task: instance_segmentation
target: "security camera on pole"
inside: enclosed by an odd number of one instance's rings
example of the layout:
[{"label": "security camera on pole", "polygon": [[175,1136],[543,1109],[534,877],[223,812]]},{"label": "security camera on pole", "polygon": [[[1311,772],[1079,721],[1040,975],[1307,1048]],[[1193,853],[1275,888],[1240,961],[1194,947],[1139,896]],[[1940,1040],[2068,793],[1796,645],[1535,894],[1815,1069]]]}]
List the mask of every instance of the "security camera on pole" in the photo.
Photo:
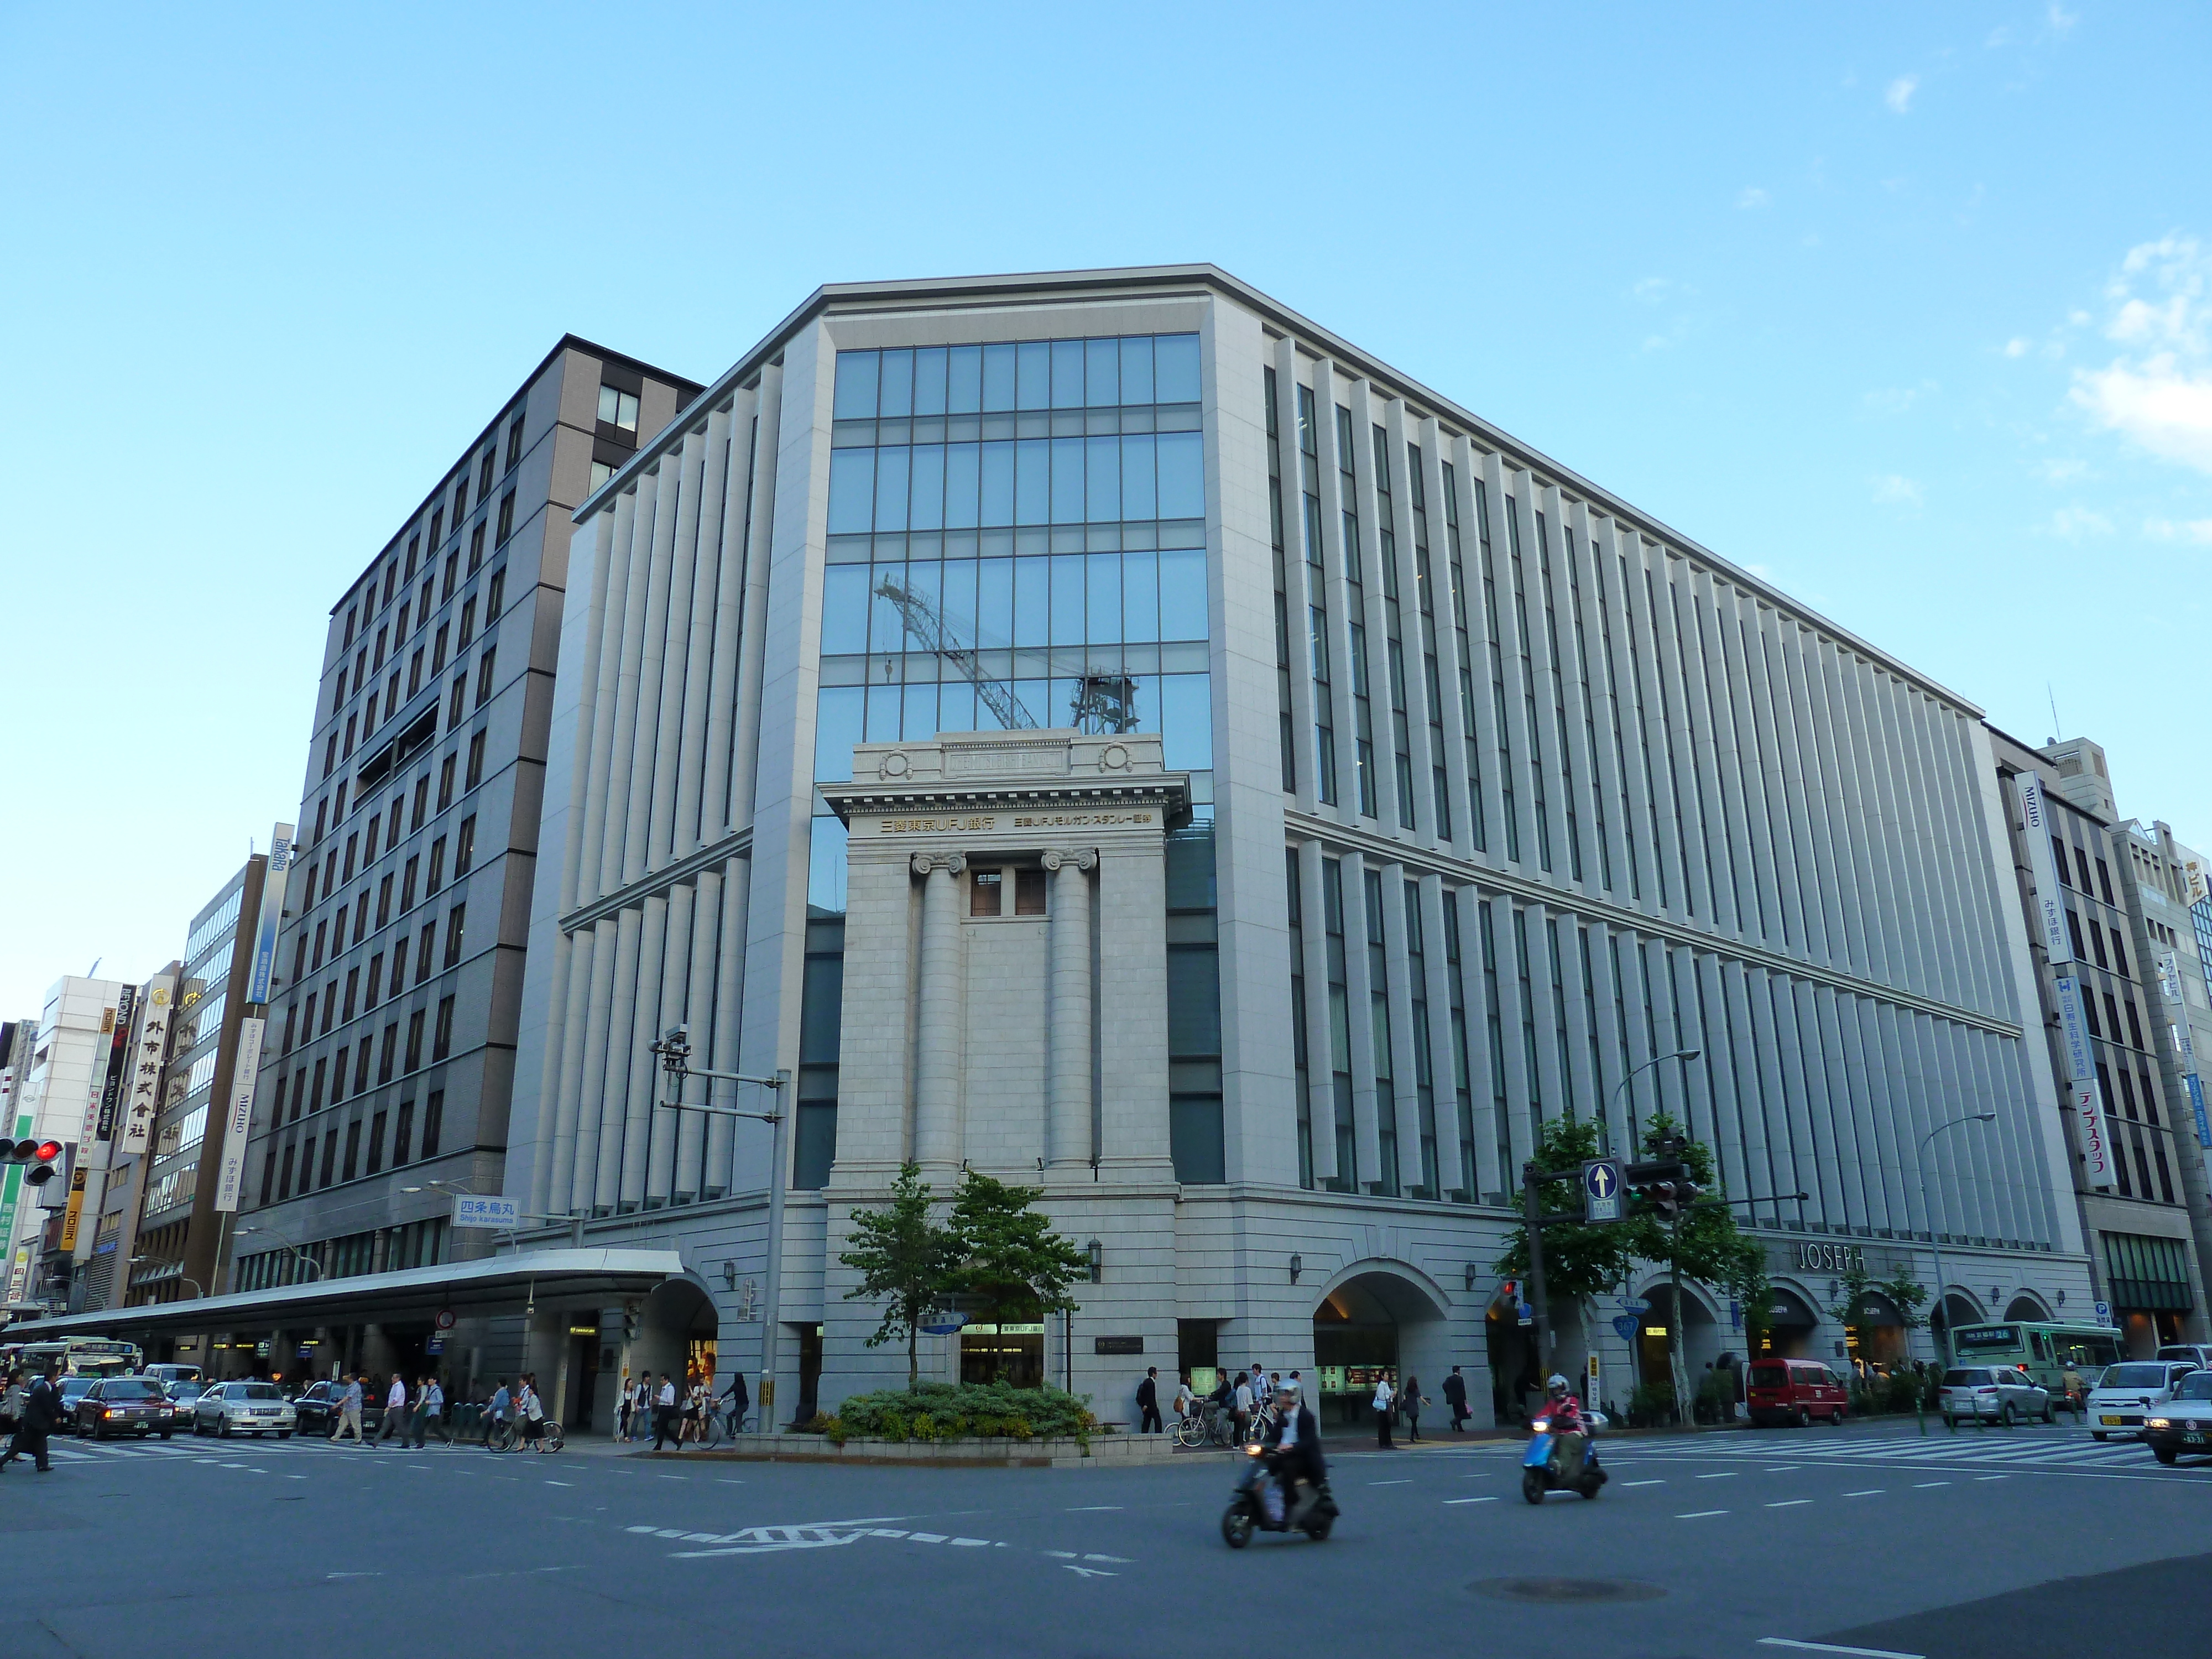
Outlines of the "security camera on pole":
[{"label": "security camera on pole", "polygon": [[[763,1429],[773,1424],[780,1312],[781,1272],[785,1203],[787,1112],[782,1091],[789,1085],[792,1073],[781,1068],[772,1077],[693,1067],[690,1063],[691,1050],[686,1024],[670,1026],[661,1040],[649,1045],[673,1085],[674,1098],[655,1103],[663,1109],[757,1120],[773,1126],[773,1138],[769,1173],[766,1279],[763,1312],[763,1329],[757,1401]],[[753,1085],[775,1091],[770,1109],[763,1111],[681,1100],[684,1085],[690,1077]]]}]

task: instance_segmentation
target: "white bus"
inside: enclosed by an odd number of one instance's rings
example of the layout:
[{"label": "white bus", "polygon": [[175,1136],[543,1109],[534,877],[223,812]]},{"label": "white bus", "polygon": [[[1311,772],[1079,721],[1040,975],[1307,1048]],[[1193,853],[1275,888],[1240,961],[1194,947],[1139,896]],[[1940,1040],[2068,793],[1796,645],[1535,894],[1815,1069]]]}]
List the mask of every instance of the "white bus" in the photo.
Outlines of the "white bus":
[{"label": "white bus", "polygon": [[41,1341],[27,1336],[25,1340],[0,1345],[0,1364],[10,1369],[19,1366],[43,1370],[59,1363],[64,1373],[99,1376],[134,1374],[141,1368],[142,1352],[137,1345],[118,1340],[78,1337],[61,1337]]}]

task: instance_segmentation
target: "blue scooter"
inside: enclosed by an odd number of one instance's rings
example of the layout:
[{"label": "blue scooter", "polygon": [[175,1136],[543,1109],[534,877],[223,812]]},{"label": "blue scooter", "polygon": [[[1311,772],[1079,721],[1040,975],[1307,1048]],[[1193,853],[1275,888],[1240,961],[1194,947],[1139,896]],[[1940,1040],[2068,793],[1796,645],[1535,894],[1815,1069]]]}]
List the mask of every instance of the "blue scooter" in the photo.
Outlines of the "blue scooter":
[{"label": "blue scooter", "polygon": [[1596,1462],[1593,1433],[1602,1419],[1598,1413],[1586,1413],[1583,1419],[1591,1433],[1553,1435],[1548,1417],[1539,1416],[1531,1422],[1532,1437],[1522,1460],[1522,1490],[1526,1502],[1540,1505],[1553,1490],[1571,1490],[1592,1501],[1610,1476]]}]

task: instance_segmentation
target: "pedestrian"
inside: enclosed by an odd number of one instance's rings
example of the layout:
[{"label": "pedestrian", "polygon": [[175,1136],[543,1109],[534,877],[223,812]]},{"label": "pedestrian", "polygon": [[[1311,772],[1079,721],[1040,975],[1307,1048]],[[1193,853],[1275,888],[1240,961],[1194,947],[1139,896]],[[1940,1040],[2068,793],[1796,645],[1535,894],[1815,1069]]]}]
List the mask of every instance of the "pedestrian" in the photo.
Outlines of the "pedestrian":
[{"label": "pedestrian", "polygon": [[375,1444],[379,1449],[385,1441],[397,1435],[404,1449],[408,1439],[407,1412],[409,1395],[405,1382],[400,1373],[394,1370],[386,1395],[383,1419]]},{"label": "pedestrian", "polygon": [[1460,1365],[1453,1364],[1443,1387],[1446,1401],[1451,1415],[1451,1429],[1454,1433],[1463,1432],[1463,1425],[1469,1416],[1467,1403],[1467,1385]]},{"label": "pedestrian", "polygon": [[629,1438],[630,1419],[634,1403],[634,1386],[626,1377],[621,1385],[617,1399],[614,1437],[619,1442],[627,1442]]},{"label": "pedestrian", "polygon": [[726,1418],[729,1435],[733,1437],[743,1431],[750,1405],[750,1393],[744,1373],[740,1366],[733,1370],[730,1383],[723,1396],[727,1407]]},{"label": "pedestrian", "polygon": [[521,1422],[521,1432],[525,1445],[533,1451],[543,1451],[541,1437],[544,1414],[543,1406],[537,1390],[534,1371],[522,1374],[515,1407]]},{"label": "pedestrian", "polygon": [[1156,1433],[1161,1431],[1163,1425],[1158,1399],[1158,1366],[1150,1366],[1137,1387],[1135,1398],[1140,1414],[1139,1433]]},{"label": "pedestrian", "polygon": [[356,1448],[365,1444],[362,1431],[362,1413],[364,1393],[362,1379],[356,1373],[344,1373],[344,1386],[339,1396],[338,1422],[331,1435],[331,1443],[335,1445],[349,1433]]},{"label": "pedestrian", "polygon": [[1372,1405],[1377,1427],[1377,1446],[1382,1449],[1395,1449],[1392,1435],[1392,1421],[1395,1395],[1388,1371],[1378,1372]]},{"label": "pedestrian", "polygon": [[1249,1373],[1240,1373],[1234,1392],[1233,1401],[1237,1441],[1241,1445],[1247,1438],[1255,1402],[1252,1379]]},{"label": "pedestrian", "polygon": [[0,1455],[0,1469],[18,1456],[31,1456],[38,1473],[52,1473],[47,1437],[60,1423],[60,1401],[58,1389],[49,1371],[35,1370],[25,1395],[20,1420],[8,1452]]},{"label": "pedestrian", "polygon": [[1173,1400],[1173,1407],[1177,1413],[1179,1427],[1188,1421],[1195,1403],[1189,1371],[1186,1370],[1180,1374],[1177,1389]]},{"label": "pedestrian", "polygon": [[488,1449],[492,1437],[505,1424],[513,1407],[513,1401],[507,1379],[502,1376],[498,1379],[497,1386],[489,1401],[485,1425],[484,1443]]},{"label": "pedestrian", "polygon": [[415,1427],[416,1431],[415,1445],[417,1449],[423,1448],[428,1432],[436,1430],[449,1448],[453,1443],[453,1432],[443,1425],[445,1396],[437,1376],[434,1371],[424,1379]]},{"label": "pedestrian", "polygon": [[[674,1437],[676,1434],[675,1419],[677,1395],[670,1373],[660,1373],[660,1383],[653,1402],[653,1440],[652,1450],[662,1450],[664,1440]],[[680,1452],[680,1439],[677,1447]]]},{"label": "pedestrian", "polygon": [[1420,1393],[1419,1379],[1415,1375],[1409,1373],[1399,1398],[1400,1407],[1407,1421],[1409,1444],[1419,1440],[1418,1430],[1419,1412],[1425,1401]]}]

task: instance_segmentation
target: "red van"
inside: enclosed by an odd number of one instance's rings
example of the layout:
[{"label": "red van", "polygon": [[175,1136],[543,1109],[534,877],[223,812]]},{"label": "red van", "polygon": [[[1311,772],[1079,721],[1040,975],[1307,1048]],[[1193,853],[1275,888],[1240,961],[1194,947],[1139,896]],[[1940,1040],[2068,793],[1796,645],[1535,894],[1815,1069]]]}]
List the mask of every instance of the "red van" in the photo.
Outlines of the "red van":
[{"label": "red van", "polygon": [[1814,1360],[1769,1358],[1753,1361],[1747,1368],[1747,1398],[1748,1414],[1753,1425],[1793,1423],[1804,1427],[1816,1419],[1825,1419],[1839,1427],[1844,1422],[1850,1403],[1845,1382],[1826,1366]]}]

